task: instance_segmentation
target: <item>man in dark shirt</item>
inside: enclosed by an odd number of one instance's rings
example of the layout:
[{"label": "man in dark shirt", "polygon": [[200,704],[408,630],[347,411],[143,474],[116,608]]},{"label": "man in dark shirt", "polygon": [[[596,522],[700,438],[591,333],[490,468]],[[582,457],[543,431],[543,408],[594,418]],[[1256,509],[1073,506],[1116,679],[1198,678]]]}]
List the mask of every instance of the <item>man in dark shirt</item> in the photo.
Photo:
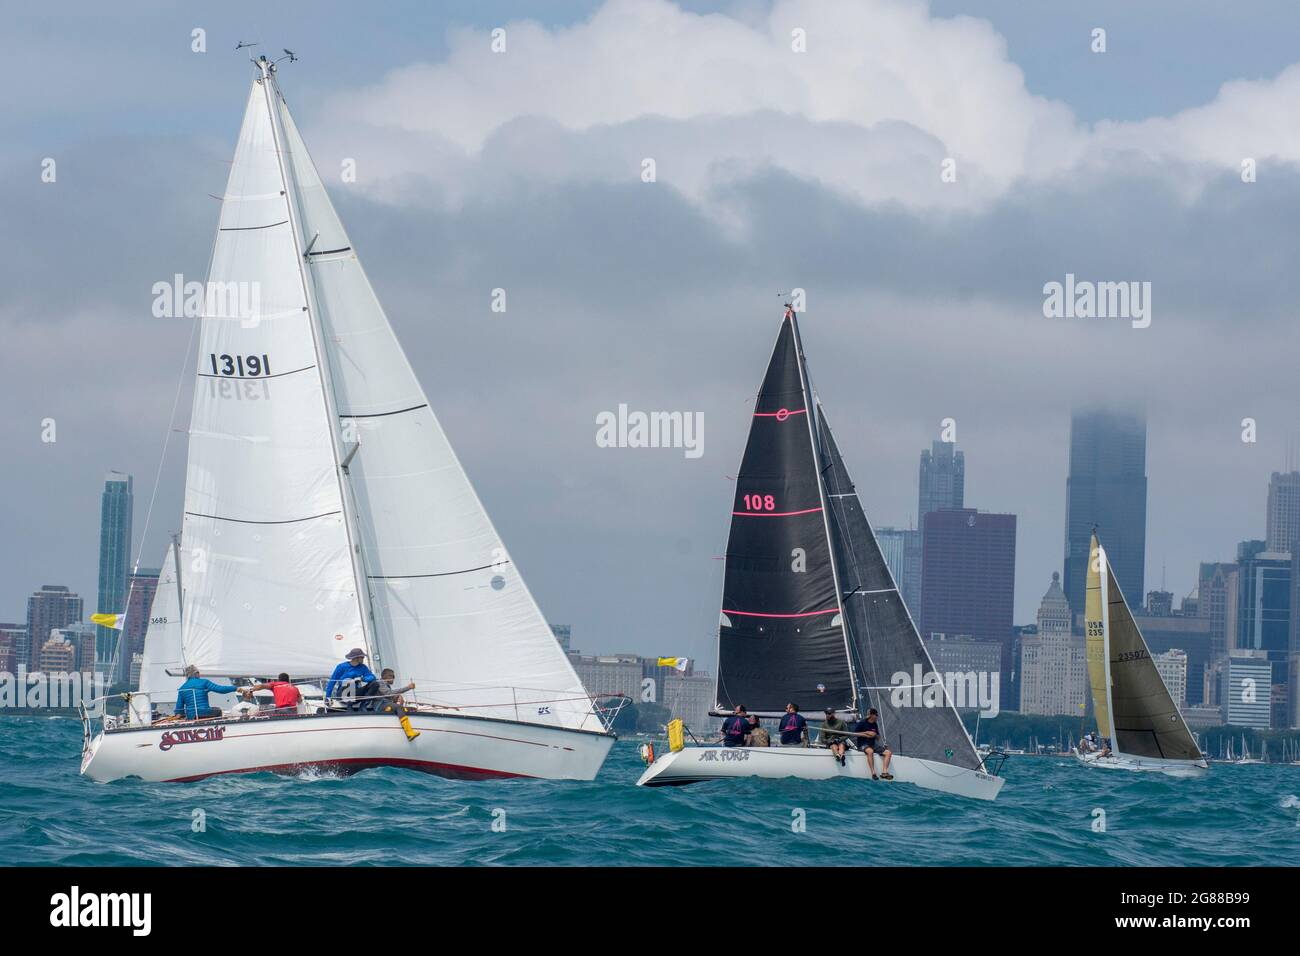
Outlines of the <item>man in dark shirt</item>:
[{"label": "man in dark shirt", "polygon": [[[879,725],[879,712],[874,708],[869,708],[866,717],[856,722],[853,730],[860,735],[857,739],[857,744],[867,758],[868,767],[874,779],[894,780],[893,776],[888,770],[893,753],[886,744]],[[880,754],[883,759],[882,773],[878,775],[875,768],[875,754]]]},{"label": "man in dark shirt", "polygon": [[733,714],[724,720],[722,730],[723,744],[728,747],[743,746],[750,729],[746,708],[742,705],[737,705]]},{"label": "man in dark shirt", "polygon": [[823,745],[829,747],[835,760],[842,766],[846,766],[846,752],[847,748],[846,737],[843,732],[849,730],[847,723],[836,716],[834,708],[827,707],[825,711],[825,717],[818,738],[818,742]]},{"label": "man in dark shirt", "polygon": [[784,714],[779,725],[780,739],[781,746],[791,746],[800,745],[807,746],[808,742],[807,722],[798,711],[798,705],[793,703],[787,703]]}]

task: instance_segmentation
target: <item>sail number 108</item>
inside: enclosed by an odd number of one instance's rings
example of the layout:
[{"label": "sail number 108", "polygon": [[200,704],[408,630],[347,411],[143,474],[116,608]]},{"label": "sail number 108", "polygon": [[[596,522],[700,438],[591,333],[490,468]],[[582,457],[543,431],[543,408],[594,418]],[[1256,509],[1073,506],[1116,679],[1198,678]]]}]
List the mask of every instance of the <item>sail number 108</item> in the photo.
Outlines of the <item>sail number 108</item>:
[{"label": "sail number 108", "polygon": [[219,354],[211,353],[210,358],[212,374],[222,376],[247,377],[260,377],[270,375],[269,360],[267,354],[257,355],[239,355]]}]

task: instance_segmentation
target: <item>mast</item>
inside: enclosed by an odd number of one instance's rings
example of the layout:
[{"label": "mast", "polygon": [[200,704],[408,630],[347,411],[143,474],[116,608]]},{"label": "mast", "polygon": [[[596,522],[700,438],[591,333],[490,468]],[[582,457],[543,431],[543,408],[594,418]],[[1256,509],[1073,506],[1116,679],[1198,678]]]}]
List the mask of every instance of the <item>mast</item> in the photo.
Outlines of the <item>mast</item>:
[{"label": "mast", "polygon": [[295,255],[296,267],[307,305],[306,309],[312,340],[334,462],[334,466],[358,606],[363,645],[375,665],[383,666],[376,649],[377,642],[372,639],[374,620],[369,598],[368,582],[360,561],[354,502],[344,482],[343,454],[337,425],[339,420],[330,366],[322,348],[322,336],[314,284],[307,273],[296,190],[291,188],[284,160],[285,147],[281,119],[271,92],[283,102],[283,96],[274,80],[275,66],[264,55],[254,61],[261,74],[264,98],[269,115]]},{"label": "mast", "polygon": [[791,323],[798,368],[805,395],[806,418],[817,471],[816,477],[824,529],[828,548],[828,555],[834,582],[839,621],[848,665],[852,695],[852,705],[856,712],[859,708],[858,677],[859,668],[855,666],[855,654],[849,639],[847,623],[843,605],[843,593],[829,521],[829,511],[824,476],[825,471],[823,450],[813,420],[819,413],[819,407],[814,398],[795,312],[791,303],[785,303],[786,313]]},{"label": "mast", "polygon": [[176,586],[178,617],[178,627],[182,626],[180,619],[184,612],[184,593],[181,574],[180,547],[180,533],[176,532],[171,535],[173,561],[176,580]]},{"label": "mast", "polygon": [[1111,653],[1109,591],[1110,584],[1108,559],[1094,535],[1095,552],[1099,564],[1102,631],[1102,641],[1107,709],[1110,725],[1109,741],[1112,754],[1117,756],[1121,754],[1115,723],[1115,715],[1113,695],[1114,686],[1111,670]]}]

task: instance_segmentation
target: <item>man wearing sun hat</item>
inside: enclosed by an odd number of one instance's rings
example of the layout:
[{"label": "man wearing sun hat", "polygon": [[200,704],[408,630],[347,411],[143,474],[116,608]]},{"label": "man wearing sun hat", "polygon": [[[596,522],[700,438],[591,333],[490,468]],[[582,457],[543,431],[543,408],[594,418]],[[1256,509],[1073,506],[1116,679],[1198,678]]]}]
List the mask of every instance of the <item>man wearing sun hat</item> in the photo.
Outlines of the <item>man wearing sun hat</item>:
[{"label": "man wearing sun hat", "polygon": [[345,660],[336,666],[325,688],[325,697],[329,698],[337,696],[352,700],[369,695],[368,690],[374,685],[378,683],[378,679],[365,663],[366,653],[362,648],[354,648],[347,653]]}]

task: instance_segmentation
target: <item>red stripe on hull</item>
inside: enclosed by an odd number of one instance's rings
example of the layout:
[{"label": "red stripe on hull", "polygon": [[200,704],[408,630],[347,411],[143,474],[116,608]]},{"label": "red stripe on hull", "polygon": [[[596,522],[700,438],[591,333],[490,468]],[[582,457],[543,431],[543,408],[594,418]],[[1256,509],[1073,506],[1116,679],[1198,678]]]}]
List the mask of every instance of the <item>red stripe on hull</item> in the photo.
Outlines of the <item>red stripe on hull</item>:
[{"label": "red stripe on hull", "polygon": [[367,769],[383,766],[392,766],[415,770],[452,779],[471,780],[518,778],[529,778],[528,774],[523,774],[406,758],[340,758],[340,759],[271,765],[216,772],[169,779],[163,782],[193,782],[220,775],[262,772],[293,774],[309,769],[318,769],[352,774]]}]

